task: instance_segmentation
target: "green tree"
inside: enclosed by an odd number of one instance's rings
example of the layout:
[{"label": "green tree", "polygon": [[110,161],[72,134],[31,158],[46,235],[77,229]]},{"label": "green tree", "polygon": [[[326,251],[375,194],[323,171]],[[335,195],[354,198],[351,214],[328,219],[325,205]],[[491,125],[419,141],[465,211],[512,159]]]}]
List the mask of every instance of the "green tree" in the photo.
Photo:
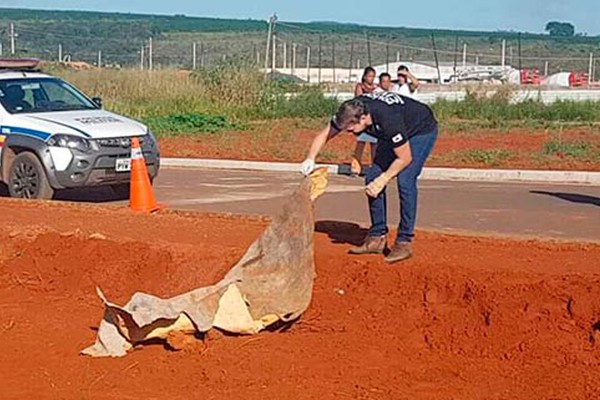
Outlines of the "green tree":
[{"label": "green tree", "polygon": [[549,33],[550,36],[571,37],[575,35],[575,28],[573,24],[566,22],[551,21],[546,24],[545,31]]}]

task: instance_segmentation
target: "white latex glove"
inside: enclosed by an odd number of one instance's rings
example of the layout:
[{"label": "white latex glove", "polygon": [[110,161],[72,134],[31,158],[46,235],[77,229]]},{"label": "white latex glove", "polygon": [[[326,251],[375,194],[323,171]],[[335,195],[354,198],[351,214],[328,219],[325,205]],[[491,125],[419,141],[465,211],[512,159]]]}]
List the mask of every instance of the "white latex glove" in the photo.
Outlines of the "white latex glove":
[{"label": "white latex glove", "polygon": [[391,179],[385,171],[380,176],[371,182],[370,184],[366,186],[366,191],[367,195],[374,198],[378,196],[384,189]]},{"label": "white latex glove", "polygon": [[300,167],[300,171],[303,175],[307,176],[309,175],[314,171],[315,167],[315,161],[312,159],[308,158],[304,161],[303,161]]}]

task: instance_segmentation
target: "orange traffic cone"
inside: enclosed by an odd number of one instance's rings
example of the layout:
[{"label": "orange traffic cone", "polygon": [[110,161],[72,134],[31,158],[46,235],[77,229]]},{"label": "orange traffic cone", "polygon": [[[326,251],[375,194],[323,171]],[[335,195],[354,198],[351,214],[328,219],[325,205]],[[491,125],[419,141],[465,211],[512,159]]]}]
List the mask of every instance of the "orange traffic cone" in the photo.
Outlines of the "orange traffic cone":
[{"label": "orange traffic cone", "polygon": [[154,212],[160,209],[156,202],[153,192],[142,151],[140,145],[139,138],[132,138],[131,155],[131,172],[130,195],[130,208],[135,211],[144,212]]}]

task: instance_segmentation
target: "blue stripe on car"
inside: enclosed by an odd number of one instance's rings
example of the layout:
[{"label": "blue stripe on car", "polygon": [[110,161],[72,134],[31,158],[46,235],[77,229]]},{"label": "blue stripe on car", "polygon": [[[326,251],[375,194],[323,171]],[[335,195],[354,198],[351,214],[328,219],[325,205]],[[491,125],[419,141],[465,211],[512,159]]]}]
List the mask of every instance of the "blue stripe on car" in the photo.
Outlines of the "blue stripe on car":
[{"label": "blue stripe on car", "polygon": [[[27,128],[7,126],[3,126],[1,129],[4,134],[19,134],[33,137],[39,139],[44,140],[48,139],[52,134],[45,132]],[[6,131],[8,128],[9,132]]]}]

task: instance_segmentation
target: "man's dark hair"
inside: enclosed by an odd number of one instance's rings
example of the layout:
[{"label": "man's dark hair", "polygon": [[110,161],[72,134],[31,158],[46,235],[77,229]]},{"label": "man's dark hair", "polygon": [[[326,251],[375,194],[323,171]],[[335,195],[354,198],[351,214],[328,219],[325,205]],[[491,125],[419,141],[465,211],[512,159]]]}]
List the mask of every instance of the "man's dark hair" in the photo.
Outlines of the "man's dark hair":
[{"label": "man's dark hair", "polygon": [[404,65],[400,65],[397,70],[398,72],[403,71],[409,71],[408,67]]},{"label": "man's dark hair", "polygon": [[384,72],[380,74],[379,79],[381,81],[386,77],[391,79],[391,75],[389,73],[385,72]]},{"label": "man's dark hair", "polygon": [[344,102],[341,104],[336,114],[332,123],[337,130],[345,129],[349,124],[358,123],[363,115],[368,114],[368,110],[366,105],[360,98],[355,98]]}]

